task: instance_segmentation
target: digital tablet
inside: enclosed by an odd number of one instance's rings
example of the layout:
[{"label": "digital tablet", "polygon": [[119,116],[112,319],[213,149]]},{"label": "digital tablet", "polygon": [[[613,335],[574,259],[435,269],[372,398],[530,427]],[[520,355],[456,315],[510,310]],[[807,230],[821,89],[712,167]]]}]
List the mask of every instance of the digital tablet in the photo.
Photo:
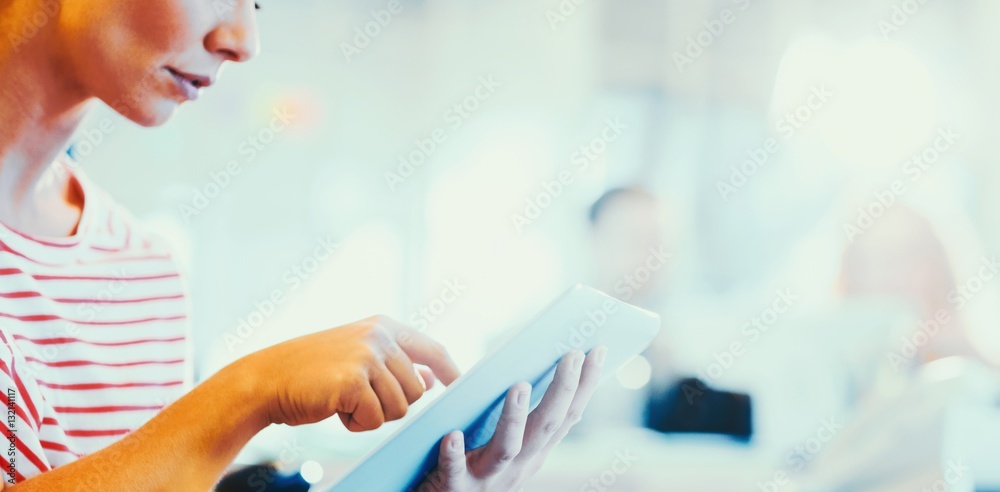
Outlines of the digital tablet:
[{"label": "digital tablet", "polygon": [[554,368],[563,355],[577,348],[586,352],[599,345],[605,345],[608,349],[601,378],[605,380],[632,358],[647,348],[659,331],[660,323],[658,316],[588,287],[577,285],[560,296],[495,350],[452,384],[435,400],[393,434],[328,490],[334,492],[413,490],[436,465],[440,440],[452,430],[464,430],[467,450],[487,444],[495,429],[507,390],[519,381],[532,382],[531,409],[536,408],[554,374]]}]

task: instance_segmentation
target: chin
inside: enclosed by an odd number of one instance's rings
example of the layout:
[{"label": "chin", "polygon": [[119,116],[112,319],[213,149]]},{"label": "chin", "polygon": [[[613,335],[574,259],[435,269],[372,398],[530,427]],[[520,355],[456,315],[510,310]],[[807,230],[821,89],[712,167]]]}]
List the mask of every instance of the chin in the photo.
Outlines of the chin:
[{"label": "chin", "polygon": [[111,105],[113,109],[124,117],[137,124],[144,127],[154,127],[162,125],[169,121],[176,112],[180,104],[178,102],[168,99],[159,99],[157,100],[149,100],[127,105]]}]

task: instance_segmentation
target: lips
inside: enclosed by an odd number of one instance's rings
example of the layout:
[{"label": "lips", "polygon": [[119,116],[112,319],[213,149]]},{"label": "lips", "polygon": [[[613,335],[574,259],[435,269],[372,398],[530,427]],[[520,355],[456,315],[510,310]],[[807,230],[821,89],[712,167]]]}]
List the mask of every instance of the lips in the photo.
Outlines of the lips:
[{"label": "lips", "polygon": [[192,74],[180,71],[170,67],[166,67],[166,69],[174,79],[177,86],[184,97],[189,100],[194,100],[198,98],[202,89],[211,85],[212,81],[209,77]]}]

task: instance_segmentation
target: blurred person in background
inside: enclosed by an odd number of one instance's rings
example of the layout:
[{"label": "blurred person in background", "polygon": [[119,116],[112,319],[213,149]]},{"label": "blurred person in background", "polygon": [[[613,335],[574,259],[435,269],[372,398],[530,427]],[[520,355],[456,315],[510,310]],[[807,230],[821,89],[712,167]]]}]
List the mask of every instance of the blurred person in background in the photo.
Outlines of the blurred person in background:
[{"label": "blurred person in background", "polygon": [[[155,127],[166,122],[182,103],[193,100],[216,81],[225,62],[248,62],[258,51],[255,3],[244,0],[220,2],[105,0],[0,0],[0,32],[10,35],[0,47],[0,71],[7,80],[0,92],[0,380],[7,390],[14,450],[4,482],[14,491],[107,490],[209,490],[247,441],[268,424],[306,425],[337,415],[350,431],[365,431],[400,418],[437,378],[449,385],[460,375],[444,347],[417,331],[380,316],[298,338],[243,357],[184,395],[187,321],[184,287],[168,247],[98,189],[65,155],[67,145],[94,101],[100,100],[137,124]],[[580,416],[597,382],[602,349],[589,356],[573,351],[560,362],[552,389],[528,416],[529,384],[517,384],[509,391],[500,426],[487,446],[466,452],[460,431],[442,439],[439,464],[419,490],[438,491],[516,490],[532,474]]]},{"label": "blurred person in background", "polygon": [[614,402],[614,405],[597,403],[591,410],[591,416],[603,424],[640,425],[662,432],[706,433],[732,436],[740,440],[748,440],[751,434],[750,401],[747,395],[717,391],[695,377],[686,377],[670,356],[670,330],[683,329],[672,325],[670,294],[668,290],[671,262],[677,241],[672,237],[662,201],[648,191],[637,186],[610,189],[598,198],[589,209],[588,217],[594,253],[594,267],[597,286],[615,297],[660,314],[664,322],[661,333],[644,355],[644,360],[635,360],[619,374],[635,371],[648,362],[650,369],[649,381],[644,389],[627,388],[640,381],[631,381],[635,376],[623,376],[628,380],[602,388],[598,402]]},{"label": "blurred person in background", "polygon": [[595,261],[594,265],[596,287],[618,298],[655,312],[660,310],[665,302],[668,270],[672,247],[667,243],[667,235],[661,202],[649,192],[639,187],[623,187],[612,189],[601,195],[589,208],[588,217]]},{"label": "blurred person in background", "polygon": [[850,239],[843,252],[836,288],[841,313],[851,313],[864,321],[834,328],[836,333],[823,335],[829,351],[840,366],[848,370],[850,392],[846,400],[851,406],[869,397],[905,386],[923,364],[946,357],[959,356],[985,362],[971,341],[960,308],[969,301],[961,296],[947,250],[930,221],[907,206],[900,204],[890,208],[868,229]]},{"label": "blurred person in background", "polygon": [[[951,356],[981,358],[966,333],[958,308],[967,302],[956,289],[957,283],[945,248],[930,222],[908,207],[898,205],[891,208],[868,230],[853,240],[844,251],[839,282],[840,296],[846,300],[863,298],[884,300],[904,305],[924,324],[934,322],[942,328],[924,344],[917,348],[918,355],[912,358],[912,363],[917,364]],[[898,335],[891,340],[898,341]]]},{"label": "blurred person in background", "polygon": [[[793,472],[804,472],[797,480],[808,490],[860,490],[901,491],[917,489],[940,478],[945,470],[940,468],[953,451],[944,433],[950,408],[970,403],[970,394],[955,382],[963,378],[965,386],[985,358],[975,349],[960,311],[964,304],[946,248],[931,222],[909,207],[897,203],[861,234],[851,237],[844,250],[837,284],[838,310],[809,330],[810,336],[822,349],[811,354],[812,362],[804,371],[824,371],[842,375],[831,379],[832,401],[839,401],[842,409],[832,421],[838,422],[829,441],[815,453],[801,452],[792,455]],[[814,412],[825,404],[820,398],[810,398],[799,412]],[[914,436],[891,439],[886,436]],[[802,443],[801,436],[792,441]]]}]

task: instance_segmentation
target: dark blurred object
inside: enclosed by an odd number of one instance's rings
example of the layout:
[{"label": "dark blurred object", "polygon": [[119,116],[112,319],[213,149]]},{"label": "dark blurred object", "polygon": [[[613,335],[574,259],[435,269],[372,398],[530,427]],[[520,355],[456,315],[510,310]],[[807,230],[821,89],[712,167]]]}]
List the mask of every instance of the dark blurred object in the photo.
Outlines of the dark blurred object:
[{"label": "dark blurred object", "polygon": [[248,466],[232,473],[223,478],[216,487],[216,492],[308,492],[310,488],[309,483],[305,481],[299,473],[287,475],[281,473],[272,464],[261,464]]},{"label": "dark blurred object", "polygon": [[752,434],[751,403],[749,395],[714,390],[697,378],[687,378],[679,381],[665,391],[650,396],[646,411],[646,427],[664,433],[697,433],[726,435],[743,442],[749,441]]}]

